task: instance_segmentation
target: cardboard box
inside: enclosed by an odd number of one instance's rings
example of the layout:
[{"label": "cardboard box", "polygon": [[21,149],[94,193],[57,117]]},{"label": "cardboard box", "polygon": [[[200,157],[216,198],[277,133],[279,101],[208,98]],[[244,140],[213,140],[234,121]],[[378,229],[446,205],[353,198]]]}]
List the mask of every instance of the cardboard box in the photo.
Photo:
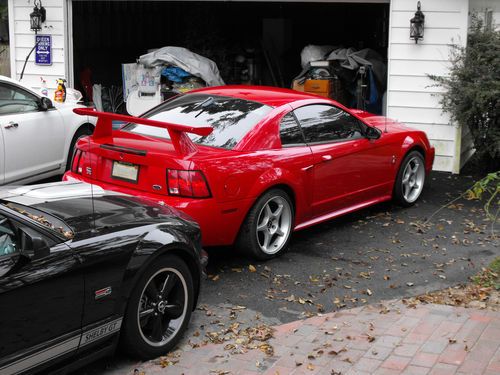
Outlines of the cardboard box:
[{"label": "cardboard box", "polygon": [[310,79],[305,82],[304,88],[306,92],[315,93],[329,93],[331,90],[331,81],[326,79],[324,80],[314,80]]},{"label": "cardboard box", "polygon": [[304,82],[306,82],[302,79],[303,80],[298,79],[300,80],[294,80],[293,82],[292,89],[298,91],[304,92]]}]

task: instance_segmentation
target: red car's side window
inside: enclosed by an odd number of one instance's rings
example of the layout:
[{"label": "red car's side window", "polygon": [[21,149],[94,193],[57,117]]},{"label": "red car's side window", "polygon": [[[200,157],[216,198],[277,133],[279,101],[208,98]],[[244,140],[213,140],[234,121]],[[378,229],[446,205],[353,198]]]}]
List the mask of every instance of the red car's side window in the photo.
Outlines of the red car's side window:
[{"label": "red car's side window", "polygon": [[303,145],[305,142],[304,137],[299,125],[294,117],[293,113],[288,113],[281,119],[280,124],[280,137],[282,146],[286,146]]},{"label": "red car's side window", "polygon": [[337,107],[326,105],[311,105],[297,108],[294,112],[304,133],[305,139],[307,143],[317,143],[355,139],[363,136],[359,121],[348,113]]}]

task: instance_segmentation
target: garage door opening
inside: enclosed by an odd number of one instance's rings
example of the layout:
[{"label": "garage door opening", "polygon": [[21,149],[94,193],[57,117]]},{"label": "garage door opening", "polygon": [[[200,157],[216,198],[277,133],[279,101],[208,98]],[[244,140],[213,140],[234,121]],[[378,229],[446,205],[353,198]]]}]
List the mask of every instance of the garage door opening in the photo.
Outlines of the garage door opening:
[{"label": "garage door opening", "polygon": [[85,86],[98,82],[105,87],[119,87],[122,83],[122,63],[134,63],[137,58],[151,50],[167,46],[181,46],[216,62],[225,84],[252,84],[291,87],[293,79],[301,72],[301,52],[306,45],[325,45],[358,49],[369,48],[379,54],[383,60],[387,62],[388,24],[389,4],[338,3],[257,2],[167,1],[72,1],[72,9],[74,86],[86,94]]}]

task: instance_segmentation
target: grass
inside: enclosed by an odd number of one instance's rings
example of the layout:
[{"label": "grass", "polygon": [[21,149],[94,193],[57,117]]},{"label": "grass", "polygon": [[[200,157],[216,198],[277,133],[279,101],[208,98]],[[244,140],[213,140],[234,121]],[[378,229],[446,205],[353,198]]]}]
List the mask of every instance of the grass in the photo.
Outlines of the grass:
[{"label": "grass", "polygon": [[483,268],[482,272],[472,278],[472,281],[477,285],[481,287],[492,288],[496,290],[500,290],[500,257],[496,257],[490,264],[487,268]]}]

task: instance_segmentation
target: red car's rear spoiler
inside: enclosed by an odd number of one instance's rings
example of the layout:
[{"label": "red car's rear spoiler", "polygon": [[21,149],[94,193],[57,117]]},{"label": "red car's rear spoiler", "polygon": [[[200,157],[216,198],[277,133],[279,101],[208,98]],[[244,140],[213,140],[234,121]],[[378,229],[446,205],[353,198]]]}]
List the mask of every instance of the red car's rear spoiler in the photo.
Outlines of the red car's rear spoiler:
[{"label": "red car's rear spoiler", "polygon": [[130,123],[141,124],[165,129],[169,132],[170,138],[176,151],[182,155],[186,155],[196,151],[196,146],[185,133],[191,133],[203,136],[209,135],[213,130],[211,126],[199,127],[169,123],[137,117],[105,112],[99,112],[89,108],[75,108],[73,113],[86,116],[93,116],[98,118],[92,138],[96,139],[106,137],[112,136],[112,121],[115,120]]}]

